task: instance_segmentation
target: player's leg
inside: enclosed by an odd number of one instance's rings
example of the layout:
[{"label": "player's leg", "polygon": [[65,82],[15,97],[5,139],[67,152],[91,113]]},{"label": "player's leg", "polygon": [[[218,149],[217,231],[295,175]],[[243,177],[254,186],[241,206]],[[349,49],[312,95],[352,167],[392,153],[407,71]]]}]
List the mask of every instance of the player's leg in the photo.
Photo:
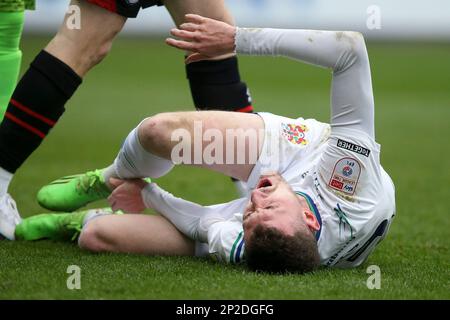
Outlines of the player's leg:
[{"label": "player's leg", "polygon": [[[14,0],[16,1],[0,2],[0,121],[3,119],[8,103],[16,83],[19,72],[22,54],[19,48],[19,43],[23,27],[24,13],[24,9],[34,9],[34,0],[29,0],[25,2],[21,0]],[[14,200],[10,196],[6,194],[8,185],[12,178],[12,174],[0,167],[0,217],[4,211],[9,212],[12,218],[11,221],[16,222],[20,220]]]},{"label": "player's leg", "polygon": [[19,72],[22,54],[20,50],[19,45],[23,27],[25,10],[33,10],[35,6],[35,0],[11,0],[0,2],[0,121],[2,120],[10,98],[15,87]]},{"label": "player's leg", "polygon": [[194,256],[195,246],[194,241],[186,237],[171,224],[168,220],[161,216],[157,215],[133,214],[125,214],[123,215],[109,215],[96,218],[86,224],[82,230],[79,240],[80,247],[95,252],[119,252],[152,255],[171,255]]},{"label": "player's leg", "polygon": [[[252,101],[246,84],[241,81],[238,66],[238,62],[234,53],[230,55],[220,56],[216,57],[210,61],[197,62],[186,65],[186,73],[188,78],[195,107],[199,110],[220,110],[246,112],[248,113],[253,112]],[[184,18],[187,13],[194,13],[226,22],[234,25],[234,21],[223,0],[165,0],[164,4],[168,10],[177,26],[185,22]]]},{"label": "player's leg", "polygon": [[[117,175],[122,178],[162,176],[170,170],[169,163],[182,161],[184,165],[193,165],[216,171],[240,180],[246,181],[258,158],[264,141],[264,123],[261,117],[255,114],[247,114],[219,111],[205,111],[203,112],[185,112],[163,113],[146,119],[135,129],[128,136],[114,164]],[[157,162],[160,168],[159,172],[154,172],[153,162]],[[211,148],[213,139],[216,143],[214,152]],[[185,156],[187,152],[191,152],[189,156]],[[167,166],[161,164],[166,162]],[[151,161],[152,157],[157,158]]]},{"label": "player's leg", "polygon": [[4,196],[14,173],[39,145],[64,112],[64,105],[75,91],[81,82],[81,77],[105,56],[111,46],[114,37],[121,29],[125,22],[125,18],[84,1],[71,0],[71,4],[79,6],[83,23],[81,29],[71,29],[66,25],[67,16],[59,32],[44,50],[39,53],[15,89],[9,104],[3,121],[0,126],[0,197]]},{"label": "player's leg", "polygon": [[33,240],[49,239],[57,241],[74,241],[79,240],[80,247],[92,251],[98,252],[102,251],[132,253],[154,255],[194,255],[194,242],[179,231],[164,217],[157,215],[133,214],[115,214],[108,208],[94,209],[72,213],[61,213],[57,214],[51,213],[37,215],[21,220],[17,212],[7,215],[0,213],[0,235],[10,240],[35,241]]},{"label": "player's leg", "polygon": [[[163,113],[146,119],[130,132],[113,164],[104,170],[76,176],[70,176],[56,181],[42,188],[38,194],[38,202],[45,208],[56,211],[66,211],[75,210],[91,202],[107,197],[111,189],[107,183],[112,176],[124,179],[131,178],[158,178],[168,173],[173,167],[175,163],[198,166],[219,172],[229,176],[243,181],[247,180],[259,156],[264,138],[264,122],[260,116],[253,114],[219,111],[203,111],[201,112],[185,112]],[[217,142],[211,147],[212,140]],[[208,138],[203,137],[209,134]]]},{"label": "player's leg", "polygon": [[[245,82],[241,81],[238,65],[238,59],[234,53],[233,55],[219,56],[209,61],[202,61],[193,63],[186,65],[186,74],[189,81],[192,96],[196,110],[217,110],[234,111],[248,113],[252,113],[253,109],[251,96],[248,88]],[[226,7],[223,0],[212,1],[206,0],[166,0],[164,3],[177,26],[185,22],[184,19],[186,14],[193,13],[225,22],[234,25],[234,19]],[[241,195],[246,194],[246,186],[240,181],[233,178],[236,187]]]},{"label": "player's leg", "polygon": [[20,66],[22,55],[19,46],[24,20],[24,11],[14,12],[2,12],[0,9],[0,120],[3,119],[8,103],[16,84],[19,73]]},{"label": "player's leg", "polygon": [[66,15],[64,22],[58,32],[45,48],[45,51],[66,64],[78,75],[82,77],[93,67],[101,61],[110,51],[114,38],[122,30],[127,18],[105,9],[86,0],[71,0],[71,5],[77,5],[80,9],[80,16],[83,26],[79,29],[73,28],[67,23],[67,19],[72,18],[70,14]]},{"label": "player's leg", "polygon": [[[246,84],[240,80],[236,56],[230,57],[226,56],[218,57],[213,61],[204,61],[188,65],[186,69],[190,84],[192,94],[195,105],[198,110],[206,110],[210,109],[246,112],[253,112],[251,101]],[[105,189],[104,171],[95,170],[82,175],[68,176],[54,181],[49,185],[44,187],[39,191],[37,199],[41,206],[51,210],[64,211],[75,210],[85,204],[105,197],[109,191]],[[200,0],[168,0],[164,2],[177,25],[183,24],[185,14],[192,12],[223,20],[228,23],[233,23],[233,19],[225,7],[223,0],[214,1]],[[167,166],[164,161],[159,167],[153,160],[155,172]],[[237,187],[242,188],[240,181],[235,181]]]}]

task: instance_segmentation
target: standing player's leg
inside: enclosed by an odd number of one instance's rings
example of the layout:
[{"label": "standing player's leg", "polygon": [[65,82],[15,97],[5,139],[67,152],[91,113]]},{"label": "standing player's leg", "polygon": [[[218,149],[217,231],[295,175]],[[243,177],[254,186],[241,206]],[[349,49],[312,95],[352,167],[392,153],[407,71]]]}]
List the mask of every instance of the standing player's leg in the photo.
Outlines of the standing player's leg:
[{"label": "standing player's leg", "polygon": [[[217,57],[213,60],[193,63],[186,66],[186,70],[195,106],[198,110],[216,110],[237,111],[245,113],[253,113],[253,108],[246,84],[241,81],[235,54],[226,56]],[[80,175],[65,177],[54,181],[40,190],[37,197],[39,204],[47,209],[59,211],[72,211],[78,209],[82,203],[88,203],[105,197],[110,191],[105,187],[104,172],[100,170],[94,170]],[[225,5],[223,0],[165,0],[164,4],[170,13],[176,25],[183,24],[186,13],[197,13],[233,24],[233,20]],[[240,181],[234,179],[236,186],[241,193],[246,193]],[[99,3],[101,1],[91,0]]]},{"label": "standing player's leg", "polygon": [[124,17],[84,0],[71,0],[71,5],[77,5],[80,9],[80,16],[82,20],[82,26],[79,30],[67,27],[67,19],[71,16],[67,16],[57,34],[49,43],[44,50],[51,55],[69,66],[79,77],[83,77],[86,73],[103,60],[110,51],[115,37],[122,29],[127,19]]},{"label": "standing player's leg", "polygon": [[[213,110],[236,111],[249,113],[253,111],[251,98],[246,84],[242,82],[240,77],[237,58],[235,54],[216,57],[209,61],[205,61],[197,62],[186,65],[186,71],[190,86],[193,99],[195,106],[198,110]],[[189,13],[194,13],[226,22],[233,25],[234,21],[231,15],[227,9],[223,0],[209,1],[211,0],[167,0],[163,2],[171,15],[176,25],[178,26],[185,22],[185,15]]]},{"label": "standing player's leg", "polygon": [[7,106],[16,84],[19,73],[22,55],[19,47],[24,21],[24,11],[12,12],[4,12],[0,10],[0,120],[3,119]]},{"label": "standing player's leg", "polygon": [[[81,30],[68,28],[65,20],[57,34],[44,50],[38,54],[18,84],[13,94],[0,127],[0,200],[6,197],[7,188],[15,172],[39,145],[64,112],[64,105],[75,91],[81,82],[81,78],[108,53],[115,35],[121,30],[127,19],[85,1],[72,0],[70,4],[79,6],[83,22]],[[8,210],[7,204],[0,203],[0,210]]]},{"label": "standing player's leg", "polygon": [[[249,90],[245,82],[241,81],[238,65],[238,60],[235,54],[230,55],[220,56],[208,61],[203,61],[191,63],[186,66],[186,72],[189,82],[192,96],[196,109],[201,110],[215,110],[234,111],[248,113],[253,113],[252,101]],[[210,1],[208,0],[166,0],[164,3],[177,26],[185,22],[184,19],[186,14],[193,13],[225,22],[234,26],[234,20],[227,8],[223,0]],[[247,192],[245,186],[241,181],[233,178],[236,187],[241,195]]]},{"label": "standing player's leg", "polygon": [[[20,39],[23,27],[25,9],[34,9],[34,0],[14,0],[0,3],[0,122],[3,118],[9,101],[13,92],[18,77],[21,61],[22,54],[19,48]],[[0,211],[5,210],[11,212],[15,222],[21,221],[14,201],[10,196],[6,194],[8,185],[12,178],[12,174],[0,167]]]},{"label": "standing player's leg", "polygon": [[16,84],[19,73],[22,55],[19,46],[21,36],[23,28],[25,10],[34,10],[35,6],[35,0],[11,0],[0,2],[0,121],[3,119],[8,103]]}]

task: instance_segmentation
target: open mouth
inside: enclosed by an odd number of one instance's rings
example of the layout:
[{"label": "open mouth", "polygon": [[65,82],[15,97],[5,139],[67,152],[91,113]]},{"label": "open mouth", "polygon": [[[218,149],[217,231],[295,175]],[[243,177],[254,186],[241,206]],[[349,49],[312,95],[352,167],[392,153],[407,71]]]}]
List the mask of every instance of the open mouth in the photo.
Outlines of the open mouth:
[{"label": "open mouth", "polygon": [[259,183],[258,182],[257,189],[268,187],[271,187],[272,186],[272,182],[267,178],[262,179]]}]

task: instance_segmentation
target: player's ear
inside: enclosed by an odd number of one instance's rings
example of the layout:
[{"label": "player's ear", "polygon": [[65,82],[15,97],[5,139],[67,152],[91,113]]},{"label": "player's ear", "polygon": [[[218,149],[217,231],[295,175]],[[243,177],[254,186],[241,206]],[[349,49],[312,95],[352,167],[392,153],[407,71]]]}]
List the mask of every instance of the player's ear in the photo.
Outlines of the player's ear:
[{"label": "player's ear", "polygon": [[320,225],[316,217],[313,212],[309,211],[310,210],[305,210],[304,213],[306,221],[307,226],[311,229],[315,231],[317,231],[320,229]]}]

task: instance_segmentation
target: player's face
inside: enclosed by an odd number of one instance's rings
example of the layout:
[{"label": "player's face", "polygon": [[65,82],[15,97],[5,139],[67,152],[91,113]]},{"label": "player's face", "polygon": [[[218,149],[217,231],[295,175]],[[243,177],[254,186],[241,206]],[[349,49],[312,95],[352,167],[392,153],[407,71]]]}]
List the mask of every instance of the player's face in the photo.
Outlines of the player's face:
[{"label": "player's face", "polygon": [[303,198],[294,193],[290,186],[284,180],[279,174],[275,173],[265,175],[261,176],[256,188],[253,191],[249,203],[246,208],[243,217],[243,225],[245,237],[248,238],[257,225],[262,224],[267,227],[274,227],[285,234],[292,235],[301,228],[310,225],[305,213],[309,216],[310,212],[311,213],[307,203]]}]

